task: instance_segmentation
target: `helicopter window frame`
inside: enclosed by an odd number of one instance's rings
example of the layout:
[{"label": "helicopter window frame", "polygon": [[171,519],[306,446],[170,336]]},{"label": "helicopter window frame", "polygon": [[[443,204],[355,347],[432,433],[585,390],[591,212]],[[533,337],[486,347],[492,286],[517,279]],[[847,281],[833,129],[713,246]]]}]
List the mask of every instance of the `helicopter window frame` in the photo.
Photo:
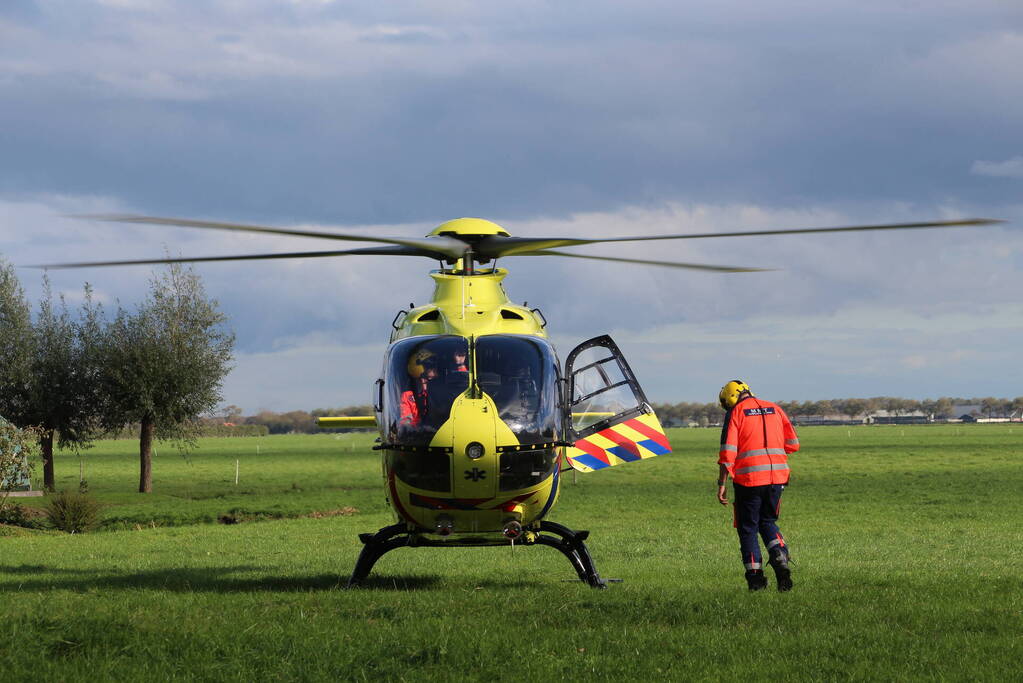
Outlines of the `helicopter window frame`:
[{"label": "helicopter window frame", "polygon": [[391,325],[394,330],[399,330],[405,319],[408,315],[408,311],[404,309],[400,309],[395,315],[394,319],[392,321]]},{"label": "helicopter window frame", "polygon": [[601,366],[611,361],[615,360],[614,356],[608,356],[610,357],[595,361],[574,371],[574,374],[581,373],[593,367],[597,367],[602,377],[606,384],[610,384],[611,380]]},{"label": "helicopter window frame", "polygon": [[[567,395],[564,400],[564,428],[571,441],[577,441],[612,426],[652,411],[644,392],[620,349],[609,335],[601,335],[585,341],[578,345],[569,353],[565,363],[566,391]],[[572,413],[574,407],[595,396],[621,386],[628,386],[637,404],[608,417],[577,429],[573,426]],[[606,386],[577,399],[574,398],[576,377],[581,373],[596,367]],[[577,370],[573,366],[575,359],[584,352],[594,348],[603,348],[610,352],[611,356],[589,363]],[[615,362],[624,380],[612,383],[602,366],[611,361]]]},{"label": "helicopter window frame", "polygon": [[582,396],[577,400],[573,402],[573,405],[581,403],[599,394],[604,393],[609,390],[621,386],[632,385],[627,379],[613,384],[607,384],[599,389],[583,396]]}]

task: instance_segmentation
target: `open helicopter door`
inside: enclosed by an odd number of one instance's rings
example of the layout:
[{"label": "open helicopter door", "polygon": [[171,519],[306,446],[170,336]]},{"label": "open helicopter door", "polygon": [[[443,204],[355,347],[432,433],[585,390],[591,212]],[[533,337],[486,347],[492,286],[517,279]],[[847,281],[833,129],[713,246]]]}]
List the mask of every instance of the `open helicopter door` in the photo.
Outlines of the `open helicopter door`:
[{"label": "open helicopter door", "polygon": [[603,335],[581,343],[568,355],[565,367],[567,390],[565,417],[567,440],[575,444],[566,448],[567,458],[571,466],[578,471],[589,472],[671,452],[671,448],[663,429],[621,352],[610,336]]}]

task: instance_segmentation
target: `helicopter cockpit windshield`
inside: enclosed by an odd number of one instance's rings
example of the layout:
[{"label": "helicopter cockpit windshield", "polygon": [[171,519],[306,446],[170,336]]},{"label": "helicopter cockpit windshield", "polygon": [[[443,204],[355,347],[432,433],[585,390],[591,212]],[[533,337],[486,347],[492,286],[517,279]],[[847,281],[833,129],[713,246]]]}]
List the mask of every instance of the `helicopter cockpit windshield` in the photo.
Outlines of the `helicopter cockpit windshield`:
[{"label": "helicopter cockpit windshield", "polygon": [[391,441],[408,445],[427,446],[440,426],[448,419],[453,401],[469,387],[468,343],[464,337],[451,335],[408,338],[393,345],[388,358],[385,385],[388,389],[384,398],[384,418]]},{"label": "helicopter cockpit windshield", "polygon": [[479,390],[494,400],[500,419],[515,433],[520,445],[546,443],[557,440],[560,416],[558,405],[558,363],[552,347],[544,339],[514,335],[486,335],[475,340],[475,369],[467,338],[454,335],[439,335],[401,340],[392,346],[386,363],[382,412],[390,443],[412,446],[429,446],[438,429],[449,419],[454,401],[469,388],[470,377],[474,377]]},{"label": "helicopter cockpit windshield", "polygon": [[498,409],[500,418],[516,435],[522,445],[549,442],[557,440],[559,418],[557,381],[559,374],[556,356],[551,346],[543,339],[527,336],[505,335],[490,335],[477,338],[475,351],[476,365],[476,378],[480,389],[492,398]]}]

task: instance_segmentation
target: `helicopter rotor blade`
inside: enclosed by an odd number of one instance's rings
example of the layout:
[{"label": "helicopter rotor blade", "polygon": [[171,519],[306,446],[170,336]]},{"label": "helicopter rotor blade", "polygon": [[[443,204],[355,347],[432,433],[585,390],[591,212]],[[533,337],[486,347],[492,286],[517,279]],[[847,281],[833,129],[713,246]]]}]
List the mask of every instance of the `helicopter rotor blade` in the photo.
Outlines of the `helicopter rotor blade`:
[{"label": "helicopter rotor blade", "polygon": [[190,263],[259,260],[328,257],[355,255],[402,255],[425,256],[438,259],[445,257],[441,254],[404,246],[388,246],[384,247],[372,247],[349,250],[298,252],[202,257],[188,257],[132,260],[31,265],[25,267],[43,269],[70,269],[92,267],[169,264],[174,263]]},{"label": "helicopter rotor blade", "polygon": [[667,267],[729,273],[746,272],[768,272],[776,269],[732,266],[717,266],[713,265],[626,258],[588,255],[564,252],[547,249],[515,254],[528,256],[533,255],[548,255],[582,259],[606,261]]},{"label": "helicopter rotor blade", "polygon": [[992,219],[975,218],[959,220],[835,227],[708,233],[698,233],[585,239],[573,238],[516,238],[490,237],[482,241],[474,250],[478,256],[493,258],[515,255],[523,255],[557,247],[572,246],[600,243],[711,238],[722,237],[750,237],[772,235],[846,232],[980,226],[997,224],[1005,221]]},{"label": "helicopter rotor blade", "polygon": [[331,232],[278,228],[263,226],[188,219],[146,216],[127,214],[87,214],[70,216],[74,218],[126,223],[173,226],[280,235],[360,242],[377,242],[415,248],[434,253],[442,253],[445,258],[456,259],[463,256],[467,248],[466,243],[460,240],[443,236],[435,236],[423,238],[390,237],[336,233]]}]

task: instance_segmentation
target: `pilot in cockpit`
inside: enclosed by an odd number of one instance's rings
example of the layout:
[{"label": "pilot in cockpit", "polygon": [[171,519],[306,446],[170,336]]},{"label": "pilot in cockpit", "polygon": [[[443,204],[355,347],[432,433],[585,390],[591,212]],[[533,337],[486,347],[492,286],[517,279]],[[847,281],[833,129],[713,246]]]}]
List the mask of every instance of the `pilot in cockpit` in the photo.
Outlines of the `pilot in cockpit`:
[{"label": "pilot in cockpit", "polygon": [[430,409],[439,412],[437,417],[442,421],[446,418],[452,404],[458,395],[465,391],[468,386],[469,376],[466,360],[467,354],[464,348],[457,348],[447,355],[448,360],[441,365],[437,382],[435,387],[431,387],[431,397],[434,401]]},{"label": "pilot in cockpit", "polygon": [[407,366],[409,377],[411,378],[412,388],[403,392],[400,399],[400,408],[399,427],[407,427],[418,428],[422,423],[423,416],[427,415],[429,386],[431,381],[437,378],[436,362],[432,352],[422,349],[415,352],[410,356]]},{"label": "pilot in cockpit", "polygon": [[456,349],[453,354],[454,371],[464,373],[468,372],[466,364],[467,354],[464,349]]}]

